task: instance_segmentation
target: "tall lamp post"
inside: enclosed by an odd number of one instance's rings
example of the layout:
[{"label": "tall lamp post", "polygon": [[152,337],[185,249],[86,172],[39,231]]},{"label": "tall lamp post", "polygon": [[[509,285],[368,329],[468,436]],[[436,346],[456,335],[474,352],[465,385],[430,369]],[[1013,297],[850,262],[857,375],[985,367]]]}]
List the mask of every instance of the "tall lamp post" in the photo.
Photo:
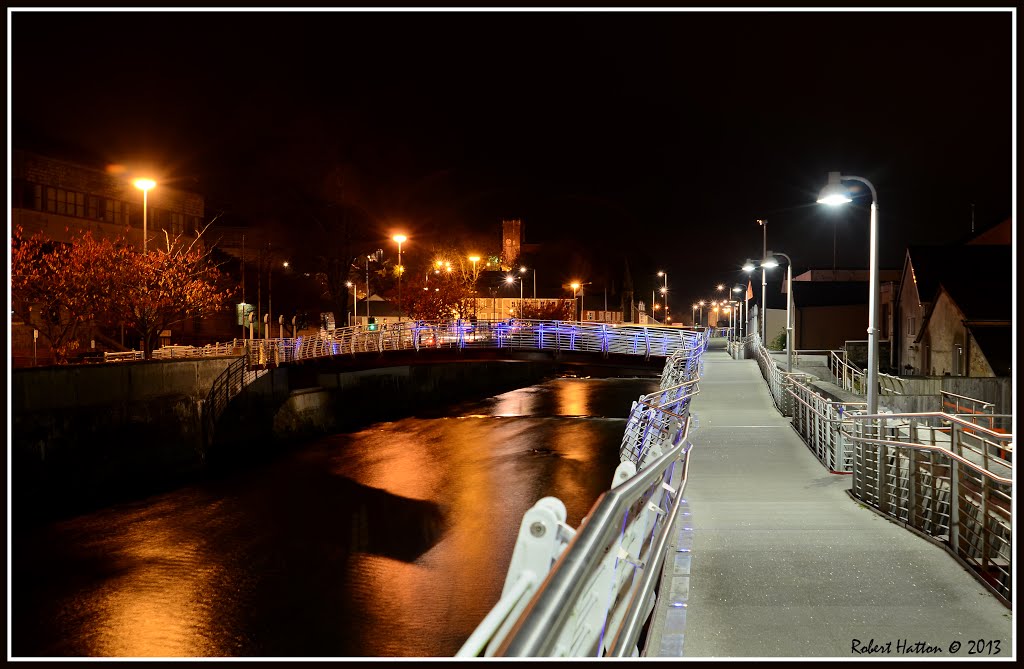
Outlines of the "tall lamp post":
[{"label": "tall lamp post", "polygon": [[663,298],[664,312],[664,324],[668,324],[669,317],[669,313],[667,301],[667,288],[664,286],[658,289]]},{"label": "tall lamp post", "polygon": [[[792,262],[789,256],[783,253],[769,251],[759,264],[762,272],[777,267],[779,263],[775,256],[783,256],[787,262],[787,300],[786,323],[787,358],[787,372],[792,372],[792,311],[791,307],[792,301]],[[742,269],[749,273],[758,267],[748,258]],[[762,309],[762,327],[764,319],[764,309]],[[762,340],[762,346],[766,346],[766,342]]]},{"label": "tall lamp post", "polygon": [[793,360],[792,345],[792,333],[793,329],[792,310],[792,260],[786,253],[768,251],[768,255],[764,259],[761,264],[762,268],[773,268],[778,267],[778,262],[775,256],[780,256],[785,258],[787,262],[787,295],[786,328],[787,356],[787,373],[791,373]]},{"label": "tall lamp post", "polygon": [[143,254],[147,253],[147,220],[148,198],[148,191],[156,186],[156,182],[150,179],[142,178],[135,180],[133,183],[135,187],[143,191]]},{"label": "tall lamp post", "polygon": [[352,288],[353,294],[353,300],[352,319],[349,325],[353,327],[356,323],[357,313],[357,296],[356,287],[354,283],[348,280],[345,285]]},{"label": "tall lamp post", "polygon": [[398,246],[398,322],[401,323],[402,317],[401,288],[401,279],[403,271],[401,255],[402,255],[402,243],[407,241],[407,237],[401,234],[397,234],[392,237],[393,241],[397,242]]},{"label": "tall lamp post", "polygon": [[[524,318],[523,317],[523,279],[521,275],[518,279],[520,286],[520,291],[521,295],[520,300],[520,319]],[[508,275],[505,280],[508,285],[512,285],[518,280],[514,275]]]},{"label": "tall lamp post", "polygon": [[[738,339],[738,333],[741,325],[742,311],[742,302],[737,299],[735,301],[731,296],[730,299],[734,301],[735,305],[734,331],[733,336],[734,341]],[[734,285],[731,289],[732,293],[742,292],[742,288]]]},{"label": "tall lamp post", "polygon": [[698,304],[696,303],[692,303],[691,320],[693,325],[697,325],[696,318],[697,314]]},{"label": "tall lamp post", "polygon": [[573,313],[574,320],[579,321],[576,299],[577,295],[577,291],[582,285],[578,282],[573,281],[570,285],[573,291],[573,298],[574,302]]},{"label": "tall lamp post", "polygon": [[[766,320],[765,316],[766,306],[766,271],[762,266],[762,300],[760,312],[762,345],[765,345],[766,339]],[[767,256],[766,236],[767,230],[767,219],[757,219],[758,224],[763,227],[763,246],[762,259]]]},{"label": "tall lamp post", "polygon": [[867,414],[873,415],[878,413],[878,330],[877,326],[880,289],[878,269],[878,211],[876,190],[869,180],[860,176],[844,175],[837,171],[828,173],[828,182],[819,195],[818,203],[836,205],[848,203],[852,200],[847,190],[842,185],[843,180],[860,182],[868,187],[872,199],[870,207],[869,286],[869,321],[867,330],[868,338],[867,403]]},{"label": "tall lamp post", "polygon": [[663,287],[661,291],[664,296],[665,305],[665,312],[666,324],[668,320],[668,315],[669,311],[667,301],[667,271],[659,271],[658,276],[664,279]]},{"label": "tall lamp post", "polygon": [[698,319],[700,325],[703,325],[703,308],[705,305],[705,301],[701,300],[698,303],[699,308],[699,312]]}]

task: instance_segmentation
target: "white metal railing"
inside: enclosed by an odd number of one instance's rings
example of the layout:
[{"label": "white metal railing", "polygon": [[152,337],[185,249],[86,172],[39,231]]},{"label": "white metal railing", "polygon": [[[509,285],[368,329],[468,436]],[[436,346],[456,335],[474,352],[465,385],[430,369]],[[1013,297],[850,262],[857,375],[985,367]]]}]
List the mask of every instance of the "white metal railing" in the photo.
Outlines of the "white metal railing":
[{"label": "white metal railing", "polygon": [[675,350],[666,360],[659,390],[641,397],[631,408],[620,450],[620,464],[613,479],[613,487],[598,499],[577,532],[565,524],[565,507],[555,498],[543,498],[524,515],[501,598],[457,653],[457,657],[490,656],[625,656],[638,654],[637,641],[653,610],[669,535],[685,488],[688,459],[689,402],[698,391],[700,363],[709,334],[698,330],[687,347]]},{"label": "white metal railing", "polygon": [[848,439],[853,443],[853,467],[852,494],[878,511],[934,538],[971,569],[996,594],[1008,605],[1012,600],[1012,512],[1013,478],[1012,467],[1013,435],[990,430],[964,419],[944,413],[855,416]]},{"label": "white metal railing", "polygon": [[[921,413],[865,415],[865,404],[828,401],[812,389],[803,374],[783,375],[754,335],[746,342],[756,351],[762,373],[782,414],[792,405],[793,425],[819,460],[833,472],[852,474],[851,492],[859,500],[942,543],[1007,605],[1012,603],[1012,552],[1013,436],[993,424],[1008,417],[993,415],[991,403],[943,392],[943,406],[965,414]],[[789,406],[778,402],[782,392],[793,400]]]},{"label": "white metal railing", "polygon": [[[866,395],[867,385],[866,372],[848,361],[846,350],[830,350],[828,358],[828,368],[837,385],[849,392],[861,395]],[[879,395],[902,395],[906,394],[905,382],[901,377],[878,372]]]},{"label": "white metal railing", "polygon": [[604,355],[618,354],[667,357],[677,350],[693,346],[693,342],[708,336],[701,331],[667,327],[585,323],[568,321],[514,320],[510,321],[448,322],[405,321],[371,330],[363,326],[338,328],[300,337],[240,340],[203,347],[169,346],[154,351],[154,358],[162,359],[211,355],[228,355],[243,348],[251,367],[269,366],[298,360],[336,355],[434,348],[492,348],[590,352]]}]

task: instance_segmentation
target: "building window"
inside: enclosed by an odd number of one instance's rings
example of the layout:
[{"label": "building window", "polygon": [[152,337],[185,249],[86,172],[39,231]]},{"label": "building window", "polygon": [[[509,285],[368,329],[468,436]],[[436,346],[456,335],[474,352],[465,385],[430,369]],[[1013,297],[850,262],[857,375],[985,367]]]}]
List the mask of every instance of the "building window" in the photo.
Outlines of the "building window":
[{"label": "building window", "polygon": [[102,220],[101,215],[100,198],[90,195],[87,199],[87,214],[88,218],[96,220]]},{"label": "building window", "polygon": [[165,216],[169,219],[170,227],[170,231],[173,238],[184,233],[184,215],[176,213],[169,213]]},{"label": "building window", "polygon": [[913,337],[917,335],[916,328],[916,318],[913,316],[908,316],[907,325],[907,334],[909,337]]},{"label": "building window", "polygon": [[129,208],[127,204],[117,200],[107,199],[105,201],[104,214],[102,220],[109,223],[129,225]]},{"label": "building window", "polygon": [[47,187],[46,191],[47,205],[46,210],[53,213],[70,216],[85,217],[85,197],[83,193],[78,193],[58,188]]}]

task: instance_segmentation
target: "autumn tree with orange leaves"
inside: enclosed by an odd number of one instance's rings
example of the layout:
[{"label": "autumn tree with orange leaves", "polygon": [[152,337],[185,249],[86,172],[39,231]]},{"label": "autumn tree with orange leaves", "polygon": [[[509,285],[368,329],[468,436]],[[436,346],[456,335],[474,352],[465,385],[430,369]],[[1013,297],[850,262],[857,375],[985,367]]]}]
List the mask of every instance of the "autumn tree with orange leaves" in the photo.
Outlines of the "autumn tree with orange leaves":
[{"label": "autumn tree with orange leaves", "polygon": [[79,345],[79,337],[94,323],[109,315],[109,299],[131,252],[123,246],[116,245],[107,240],[96,240],[87,232],[68,243],[56,242],[40,234],[25,238],[19,225],[12,237],[11,276],[12,309],[23,321],[32,325],[49,342],[57,363],[64,362]]},{"label": "autumn tree with orange leaves", "polygon": [[140,336],[145,357],[150,359],[154,344],[160,332],[193,317],[202,317],[215,312],[224,306],[233,291],[226,286],[226,278],[211,261],[208,253],[200,249],[194,241],[186,245],[178,239],[171,240],[168,236],[164,248],[158,248],[144,255],[136,254],[131,279],[115,295],[111,305],[114,322],[122,321],[136,331]]},{"label": "autumn tree with orange leaves", "polygon": [[11,285],[13,309],[18,316],[37,329],[50,342],[57,363],[63,363],[79,345],[78,340],[92,325],[125,326],[135,329],[141,337],[146,358],[150,357],[159,332],[192,317],[208,315],[222,307],[230,296],[225,277],[195,243],[188,245],[168,237],[164,249],[157,248],[144,255],[123,239],[94,239],[87,231],[66,243],[56,242],[40,234],[26,238],[19,226],[12,237]]}]

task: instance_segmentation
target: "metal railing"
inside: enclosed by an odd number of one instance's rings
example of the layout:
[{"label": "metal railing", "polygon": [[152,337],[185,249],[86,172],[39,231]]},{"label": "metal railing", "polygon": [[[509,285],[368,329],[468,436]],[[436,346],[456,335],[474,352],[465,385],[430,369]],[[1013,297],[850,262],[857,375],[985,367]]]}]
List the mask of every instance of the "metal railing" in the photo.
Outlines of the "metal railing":
[{"label": "metal railing", "polygon": [[[921,413],[864,415],[864,404],[828,401],[810,387],[804,374],[783,375],[754,335],[746,343],[755,350],[762,371],[774,399],[782,392],[792,398],[793,425],[815,456],[834,473],[851,473],[851,495],[880,512],[936,540],[973,571],[986,586],[1008,606],[1012,600],[1012,479],[1013,435],[984,423],[1011,417],[991,415],[991,403],[943,392],[943,406],[965,414]],[[776,398],[776,405],[785,416],[784,406]]]},{"label": "metal railing", "polygon": [[853,444],[853,472],[851,492],[856,498],[889,516],[935,539],[966,565],[1008,606],[1012,599],[1012,435],[992,431],[966,420],[944,413],[853,416],[852,431],[848,438]]},{"label": "metal railing", "polygon": [[867,403],[849,403],[830,400],[819,393],[806,383],[807,378],[794,374],[788,378],[783,391],[792,399],[790,404],[793,427],[801,436],[817,459],[833,473],[851,473],[853,460],[849,442],[844,436],[844,427],[849,426],[852,415],[864,412]]},{"label": "metal railing", "polygon": [[603,355],[620,354],[643,356],[670,356],[674,351],[692,346],[693,342],[706,337],[703,332],[676,328],[586,323],[563,321],[516,320],[511,321],[482,321],[471,323],[467,321],[439,322],[408,321],[373,330],[360,326],[323,330],[316,334],[291,338],[257,339],[244,341],[251,367],[260,367],[313,358],[347,354],[407,350],[472,348],[590,352]]},{"label": "metal railing", "polygon": [[577,532],[565,524],[565,507],[555,498],[543,498],[524,516],[501,598],[459,651],[456,657],[489,656],[625,656],[638,654],[637,642],[653,610],[670,533],[685,487],[688,462],[689,401],[698,391],[700,360],[707,345],[708,333],[696,332],[689,344],[667,357],[659,390],[641,397],[631,408],[620,450],[620,464],[613,479],[613,487],[599,498]]},{"label": "metal railing", "polygon": [[[837,385],[847,391],[861,395],[866,395],[867,387],[866,372],[854,364],[848,361],[846,351],[840,350],[831,350],[828,359],[828,368]],[[900,377],[878,372],[879,396],[892,395],[902,395],[906,394],[905,382]]]},{"label": "metal railing", "polygon": [[228,365],[214,381],[203,403],[204,415],[212,426],[223,413],[231,399],[239,393],[246,384],[245,376],[246,368],[246,357],[240,357]]}]

